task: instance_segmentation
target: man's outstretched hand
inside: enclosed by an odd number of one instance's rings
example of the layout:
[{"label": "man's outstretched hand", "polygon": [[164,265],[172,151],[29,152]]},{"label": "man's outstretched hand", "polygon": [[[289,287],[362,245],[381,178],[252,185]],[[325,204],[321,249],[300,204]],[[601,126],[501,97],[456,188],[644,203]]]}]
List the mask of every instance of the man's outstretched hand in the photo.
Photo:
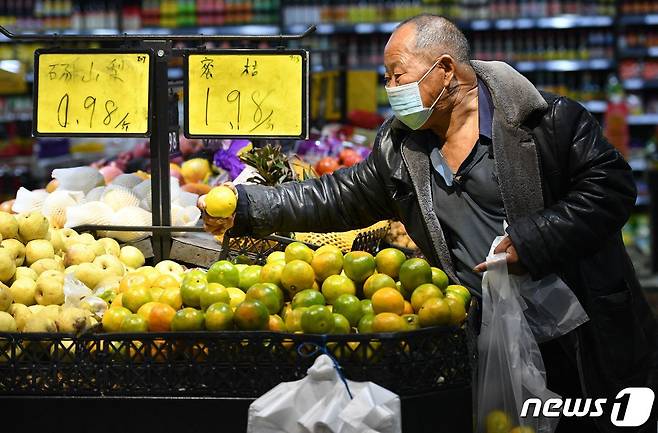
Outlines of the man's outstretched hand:
[{"label": "man's outstretched hand", "polygon": [[[234,225],[235,213],[229,217],[221,218],[210,216],[206,211],[206,202],[205,204],[206,194],[198,198],[197,206],[201,210],[204,223],[204,227],[206,231],[223,239],[224,234]],[[226,182],[221,185],[229,188],[235,193],[237,198],[238,193],[234,185],[230,182]]]},{"label": "man's outstretched hand", "polygon": [[[494,250],[495,254],[506,252],[506,259],[509,273],[515,275],[523,275],[527,273],[527,269],[521,264],[517,251],[509,236],[505,236],[498,246]],[[481,273],[487,271],[487,263],[483,262],[474,267],[473,271]]]}]

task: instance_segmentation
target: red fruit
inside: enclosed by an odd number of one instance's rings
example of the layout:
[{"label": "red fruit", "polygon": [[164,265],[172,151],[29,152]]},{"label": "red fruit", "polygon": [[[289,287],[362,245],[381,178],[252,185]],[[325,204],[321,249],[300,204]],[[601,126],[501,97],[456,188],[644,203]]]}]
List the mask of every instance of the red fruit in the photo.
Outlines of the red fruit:
[{"label": "red fruit", "polygon": [[344,149],[340,152],[339,156],[340,162],[344,165],[348,167],[353,165],[363,160],[363,159],[358,153],[358,152],[353,149],[347,148],[349,149]]},{"label": "red fruit", "polygon": [[332,173],[340,167],[336,158],[330,157],[325,157],[318,161],[315,167],[315,170],[318,175],[328,174]]}]

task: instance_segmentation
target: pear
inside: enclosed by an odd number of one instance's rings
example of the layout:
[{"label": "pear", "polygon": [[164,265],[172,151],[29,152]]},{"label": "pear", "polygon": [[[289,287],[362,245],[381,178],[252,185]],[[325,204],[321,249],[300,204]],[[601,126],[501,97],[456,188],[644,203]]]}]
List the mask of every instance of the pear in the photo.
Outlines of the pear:
[{"label": "pear", "polygon": [[21,266],[24,264],[25,256],[25,246],[19,241],[15,239],[4,239],[0,244],[1,247],[7,249],[11,253],[15,260],[16,266]]},{"label": "pear", "polygon": [[64,272],[66,273],[64,274],[74,274],[78,266],[79,265],[73,265],[66,267]]},{"label": "pear", "polygon": [[119,258],[124,265],[128,267],[134,268],[138,268],[144,265],[145,261],[144,255],[140,250],[133,246],[128,246],[121,247]]},{"label": "pear", "polygon": [[63,308],[64,307],[62,307],[58,305],[46,305],[41,311],[37,313],[45,317],[55,320],[59,317],[60,313]]},{"label": "pear", "polygon": [[55,321],[49,318],[39,315],[35,315],[33,314],[26,319],[24,327],[22,332],[31,333],[53,333],[57,332],[57,327]]},{"label": "pear", "polygon": [[98,283],[108,275],[106,271],[99,266],[94,263],[82,263],[77,265],[74,272],[74,276],[89,288],[94,289]]},{"label": "pear", "polygon": [[59,332],[70,333],[78,333],[84,330],[87,324],[88,314],[86,311],[79,308],[74,308],[69,307],[65,308],[62,308],[58,316],[55,321],[57,325]]},{"label": "pear", "polygon": [[34,281],[38,278],[38,275],[36,271],[28,267],[24,267],[22,266],[16,268],[15,276],[14,277],[14,281],[15,281],[22,278],[26,278],[30,279]]},{"label": "pear", "polygon": [[0,332],[17,332],[17,327],[16,320],[8,313],[4,312],[0,312]]},{"label": "pear", "polygon": [[13,298],[13,301],[28,306],[35,304],[36,281],[30,278],[23,277],[16,279],[9,289],[10,293]]},{"label": "pear", "polygon": [[97,242],[103,245],[104,250],[104,254],[108,254],[119,258],[120,252],[120,246],[118,242],[114,239],[105,237],[107,238],[100,238]]},{"label": "pear", "polygon": [[9,311],[16,321],[18,331],[22,331],[25,325],[25,321],[26,321],[28,317],[32,315],[32,311],[26,306],[22,304],[18,303],[13,303]]},{"label": "pear", "polygon": [[96,239],[89,233],[83,233],[78,235],[77,242],[80,243],[86,244],[91,246],[95,244],[96,243]]},{"label": "pear", "polygon": [[124,275],[125,269],[123,263],[115,255],[105,254],[97,257],[96,258],[93,263],[111,275],[122,276]]},{"label": "pear", "polygon": [[38,240],[33,240],[27,243],[25,247],[25,258],[28,266],[41,259],[50,258],[55,258],[55,252],[53,246],[50,241],[43,239],[36,239]]},{"label": "pear", "polygon": [[9,282],[13,277],[15,273],[16,269],[16,263],[13,255],[5,248],[0,248],[0,281],[5,282]]},{"label": "pear", "polygon": [[64,268],[62,264],[53,258],[47,258],[45,259],[41,259],[32,264],[29,268],[35,271],[39,276],[46,271],[53,270],[59,271],[63,271]]},{"label": "pear", "polygon": [[64,261],[65,262],[65,266],[78,265],[82,263],[91,263],[97,257],[94,251],[91,246],[91,245],[83,243],[76,243],[76,244],[69,246],[66,253]]},{"label": "pear", "polygon": [[0,284],[0,311],[8,311],[10,307],[13,302],[13,298],[10,291],[9,287],[1,283]]},{"label": "pear", "polygon": [[[57,231],[59,232],[55,236],[54,234],[54,239],[57,240],[57,248],[61,251],[65,253],[69,246],[78,243],[78,239],[79,235],[76,231],[70,228],[64,228]],[[60,240],[61,238],[61,245],[59,244]],[[60,239],[56,239],[59,237]]]},{"label": "pear", "polygon": [[48,233],[49,227],[48,219],[40,212],[31,212],[27,213],[21,214],[17,217],[18,222],[18,230],[20,238],[26,243],[32,240],[39,239],[45,239]]},{"label": "pear", "polygon": [[15,216],[6,212],[0,212],[0,234],[2,237],[2,239],[16,239],[18,236],[18,222],[15,217]]},{"label": "pear", "polygon": [[35,297],[38,304],[43,305],[59,305],[63,304],[65,299],[64,294],[64,273],[59,271],[51,270],[43,272],[36,281],[37,287]]},{"label": "pear", "polygon": [[28,310],[33,314],[38,314],[44,311],[45,310],[45,306],[37,304],[29,306],[28,305]]}]

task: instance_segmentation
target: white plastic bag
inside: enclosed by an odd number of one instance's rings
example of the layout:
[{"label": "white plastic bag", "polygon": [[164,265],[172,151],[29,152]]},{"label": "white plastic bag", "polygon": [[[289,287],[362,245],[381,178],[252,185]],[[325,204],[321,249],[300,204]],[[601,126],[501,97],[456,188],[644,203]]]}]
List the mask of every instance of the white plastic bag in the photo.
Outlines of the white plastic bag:
[{"label": "white plastic bag", "polygon": [[520,425],[530,427],[537,433],[552,433],[557,425],[558,419],[541,417],[520,417],[523,404],[528,398],[537,398],[542,401],[559,396],[547,389],[545,368],[537,342],[524,313],[526,305],[521,296],[518,283],[524,280],[511,278],[508,273],[505,253],[493,254],[494,249],[503,238],[497,237],[487,258],[488,269],[483,276],[482,291],[482,321],[481,330],[478,340],[477,427],[477,433],[509,433],[514,428]]},{"label": "white plastic bag", "polygon": [[249,409],[247,433],[401,433],[401,410],[399,396],[371,382],[342,382],[335,368],[333,360],[328,355],[320,355],[309,370],[306,378],[293,382],[281,383],[252,403]]}]

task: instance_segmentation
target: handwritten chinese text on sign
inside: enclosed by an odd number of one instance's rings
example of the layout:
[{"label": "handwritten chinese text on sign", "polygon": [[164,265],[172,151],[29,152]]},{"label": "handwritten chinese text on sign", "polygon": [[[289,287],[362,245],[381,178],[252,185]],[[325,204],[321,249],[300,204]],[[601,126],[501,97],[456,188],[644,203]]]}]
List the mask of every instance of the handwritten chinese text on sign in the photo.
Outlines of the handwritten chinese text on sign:
[{"label": "handwritten chinese text on sign", "polygon": [[37,70],[35,100],[35,135],[147,135],[149,131],[149,85],[151,58],[149,52],[119,53],[41,53],[37,51],[36,56]]},{"label": "handwritten chinese text on sign", "polygon": [[186,119],[186,134],[190,136],[205,137],[219,136],[236,137],[242,136],[255,137],[305,137],[307,130],[307,57],[304,51],[268,53],[249,51],[251,52],[192,54],[187,58]]}]

